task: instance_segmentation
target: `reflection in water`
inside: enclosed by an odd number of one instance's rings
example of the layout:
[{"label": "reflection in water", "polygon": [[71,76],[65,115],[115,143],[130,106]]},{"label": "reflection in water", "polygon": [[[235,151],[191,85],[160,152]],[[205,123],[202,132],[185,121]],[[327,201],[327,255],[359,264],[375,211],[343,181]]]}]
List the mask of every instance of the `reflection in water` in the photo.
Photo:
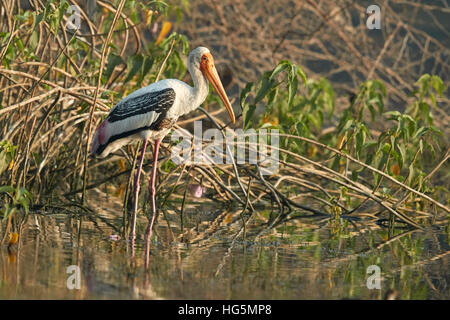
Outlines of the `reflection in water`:
[{"label": "reflection in water", "polygon": [[[144,270],[143,236],[145,223],[139,224],[135,261],[131,260],[126,238],[120,236],[121,216],[107,215],[81,218],[64,214],[48,216],[30,214],[22,225],[17,244],[0,247],[0,299],[253,299],[381,299],[395,291],[399,299],[450,299],[450,278],[449,269],[450,245],[447,231],[437,228],[427,231],[401,229],[392,235],[376,224],[343,221],[338,228],[327,219],[304,218],[282,223],[270,230],[262,229],[258,216],[263,217],[269,213],[261,212],[248,222],[246,232],[242,232],[242,217],[237,213],[198,209],[186,212],[183,233],[177,225],[177,215],[160,218],[153,238],[149,270]],[[367,267],[377,264],[381,269],[381,290],[367,288]],[[71,265],[80,266],[81,290],[69,290],[66,285],[69,275],[66,268]]]}]

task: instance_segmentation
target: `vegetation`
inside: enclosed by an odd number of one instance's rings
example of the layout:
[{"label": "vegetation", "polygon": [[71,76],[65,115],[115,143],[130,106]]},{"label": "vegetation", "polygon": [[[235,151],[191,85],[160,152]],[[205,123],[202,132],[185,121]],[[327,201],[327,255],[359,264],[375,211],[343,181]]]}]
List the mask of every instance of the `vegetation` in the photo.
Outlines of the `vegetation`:
[{"label": "vegetation", "polygon": [[[8,248],[0,251],[0,295],[21,297],[28,285],[32,294],[55,283],[49,297],[96,297],[95,287],[71,293],[64,287],[67,263],[79,265],[108,294],[133,287],[133,297],[159,298],[164,297],[184,298],[201,289],[201,298],[329,298],[356,297],[383,298],[382,291],[366,291],[367,266],[381,265],[385,287],[400,290],[402,298],[448,298],[447,263],[450,230],[448,144],[448,39],[440,40],[414,24],[400,19],[401,8],[411,6],[424,25],[444,29],[435,18],[440,7],[427,5],[429,16],[421,15],[421,4],[391,0],[383,9],[383,31],[366,32],[363,1],[214,1],[180,0],[162,1],[0,0],[0,243]],[[139,147],[137,142],[101,161],[87,157],[94,130],[118,101],[135,90],[164,78],[175,78],[190,82],[184,58],[196,45],[210,46],[239,121],[232,128],[216,95],[211,94],[201,108],[180,120],[174,129],[184,128],[192,141],[193,121],[202,119],[203,129],[214,127],[237,141],[235,129],[247,130],[246,152],[267,150],[279,156],[278,170],[268,175],[264,157],[257,163],[238,163],[235,150],[223,149],[219,156],[232,159],[232,163],[216,164],[175,163],[170,155],[179,143],[169,136],[163,141],[157,186],[158,213],[152,248],[172,251],[168,254],[153,254],[152,267],[144,273],[135,270],[141,264],[139,246],[135,260],[123,252],[129,250],[128,237],[134,177]],[[146,197],[142,195],[137,229],[138,243],[142,243],[150,206]],[[279,132],[279,146],[271,145],[274,135],[265,141],[251,139],[261,131]],[[71,29],[74,3],[81,9],[80,29]],[[143,165],[146,178],[152,164],[149,155]],[[203,140],[203,153],[214,142]],[[145,284],[140,292],[140,276]]]},{"label": "vegetation", "polygon": [[[409,92],[410,100],[404,112],[395,109],[383,81],[376,79],[364,81],[346,104],[336,105],[336,94],[328,80],[308,76],[301,66],[284,59],[256,81],[247,83],[240,93],[242,120],[238,125],[245,129],[278,129],[280,133],[280,166],[277,172],[269,176],[262,176],[260,164],[214,164],[206,166],[182,164],[177,165],[169,159],[161,166],[162,176],[158,185],[158,199],[163,219],[169,223],[169,213],[179,219],[183,235],[183,221],[189,183],[203,184],[207,189],[205,201],[221,202],[224,208],[237,203],[241,209],[242,228],[240,234],[246,234],[246,226],[257,213],[265,228],[254,233],[257,237],[285,222],[312,216],[328,217],[331,224],[342,226],[350,220],[364,221],[368,217],[392,230],[397,226],[420,228],[448,219],[448,190],[443,180],[435,173],[444,169],[449,156],[445,136],[434,122],[433,111],[447,90],[440,76],[424,74],[414,84],[414,90]],[[37,3],[28,8],[18,7],[15,1],[6,1],[2,6],[0,28],[0,170],[1,215],[8,226],[18,210],[70,207],[92,214],[90,189],[108,187],[106,191],[124,199],[122,232],[126,235],[129,218],[128,207],[138,146],[130,146],[121,153],[102,161],[88,160],[89,145],[95,127],[117,101],[136,89],[163,78],[186,78],[186,68],[183,58],[190,50],[186,36],[170,31],[170,19],[181,19],[181,12],[188,7],[184,1],[168,4],[161,2],[116,1],[114,6],[102,1],[96,1],[101,11],[91,20],[86,10],[82,11],[82,27],[78,31],[66,27],[72,12],[67,1],[48,1],[43,5]],[[210,95],[199,118],[225,132],[226,125],[221,127],[217,99]],[[166,156],[174,146],[172,141],[165,141]],[[182,120],[180,125],[190,125],[195,119]],[[258,213],[258,208],[269,208],[268,214]]]}]

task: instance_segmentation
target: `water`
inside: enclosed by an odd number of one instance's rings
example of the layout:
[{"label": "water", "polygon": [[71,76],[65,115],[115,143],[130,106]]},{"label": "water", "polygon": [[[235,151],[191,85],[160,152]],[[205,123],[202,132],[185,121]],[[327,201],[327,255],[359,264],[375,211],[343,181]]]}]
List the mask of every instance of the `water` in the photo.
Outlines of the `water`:
[{"label": "water", "polygon": [[[344,221],[330,223],[329,219],[303,218],[280,224],[274,229],[266,230],[262,222],[267,212],[261,211],[254,215],[247,226],[245,235],[241,232],[242,220],[238,212],[231,213],[209,206],[199,205],[186,211],[183,234],[177,222],[180,216],[167,214],[165,219],[160,217],[152,247],[149,269],[145,271],[142,236],[146,219],[141,219],[138,229],[138,239],[135,261],[131,260],[127,240],[118,240],[122,218],[121,213],[104,212],[97,215],[85,215],[81,218],[67,213],[53,214],[32,213],[23,222],[18,243],[8,248],[6,239],[0,250],[0,299],[382,299],[389,289],[397,290],[399,299],[450,299],[450,281],[449,264],[450,250],[448,229],[444,224],[425,231],[398,229],[389,237],[386,229],[367,221],[348,222]],[[372,264],[381,268],[381,289],[367,289],[367,269]],[[81,274],[80,289],[69,290],[67,284],[69,265],[79,265]],[[264,231],[258,238],[254,235]]]}]

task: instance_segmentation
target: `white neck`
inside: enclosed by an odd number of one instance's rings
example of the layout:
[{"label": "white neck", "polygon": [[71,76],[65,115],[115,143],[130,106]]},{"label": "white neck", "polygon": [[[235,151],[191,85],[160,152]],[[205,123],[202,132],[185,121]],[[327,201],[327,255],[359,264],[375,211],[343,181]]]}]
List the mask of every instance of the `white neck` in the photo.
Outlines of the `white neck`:
[{"label": "white neck", "polygon": [[205,100],[208,94],[209,89],[209,85],[207,80],[199,68],[195,68],[190,64],[188,67],[189,72],[193,81],[194,85],[191,92],[192,92],[191,100],[188,112],[192,111],[198,108]]}]

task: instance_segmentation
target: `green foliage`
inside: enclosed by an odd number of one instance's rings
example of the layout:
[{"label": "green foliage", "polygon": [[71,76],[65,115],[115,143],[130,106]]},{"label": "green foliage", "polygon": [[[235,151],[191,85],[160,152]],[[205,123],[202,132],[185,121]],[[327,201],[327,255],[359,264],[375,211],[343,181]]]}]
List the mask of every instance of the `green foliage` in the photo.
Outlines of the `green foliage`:
[{"label": "green foliage", "polygon": [[[424,168],[427,163],[423,159],[435,156],[436,149],[440,150],[439,138],[443,134],[433,125],[431,109],[436,107],[436,95],[441,96],[446,89],[441,79],[436,76],[423,75],[416,83],[417,89],[410,95],[415,98],[405,112],[393,111],[384,112],[387,94],[384,84],[379,80],[370,80],[361,84],[359,90],[352,98],[349,106],[338,115],[334,115],[334,91],[325,79],[316,80],[308,79],[301,68],[287,61],[282,61],[271,71],[264,73],[258,83],[250,83],[241,91],[240,102],[243,113],[244,129],[270,127],[279,129],[281,133],[314,139],[340,150],[387,174],[421,191],[427,190],[423,180],[425,176]],[[343,157],[325,150],[318,150],[315,146],[307,145],[304,141],[280,137],[282,147],[299,154],[306,154],[312,158],[321,159],[331,156],[330,168],[342,172],[349,170],[354,181],[366,170],[360,166],[348,163]],[[335,116],[339,116],[335,130],[327,134],[321,134],[326,121],[332,125]],[[370,128],[375,123],[382,123],[382,127],[388,127],[383,131],[377,132]],[[374,188],[378,189],[382,177],[374,173]],[[299,76],[304,86],[299,90]]]},{"label": "green foliage", "polygon": [[[406,111],[406,113],[410,114],[416,121],[420,121],[423,126],[425,121],[431,127],[433,123],[432,114],[429,107],[436,108],[436,94],[441,97],[446,89],[446,87],[443,82],[439,77],[435,75],[431,76],[428,74],[423,74],[418,80],[415,85],[419,88],[411,92],[411,96],[416,98]],[[431,101],[431,105],[430,105],[429,101]]]},{"label": "green foliage", "polygon": [[[302,68],[288,61],[281,61],[272,71],[264,73],[261,79],[256,85],[249,83],[241,93],[240,102],[243,112],[244,130],[252,127],[259,128],[277,128],[283,133],[315,138],[317,133],[321,131],[325,119],[330,119],[334,110],[334,92],[329,82],[325,79],[316,80],[308,79]],[[306,146],[300,141],[292,142],[282,136],[279,143],[294,152],[301,153],[305,151]],[[300,79],[304,87],[299,88]],[[262,109],[256,116],[257,109]],[[304,94],[298,94],[300,90]],[[251,95],[255,98],[250,99]]]},{"label": "green foliage", "polygon": [[[24,181],[31,181],[33,186],[50,194],[60,183],[59,174],[70,178],[70,188],[78,188],[83,181],[79,174],[68,171],[79,170],[80,161],[84,158],[84,146],[79,145],[86,135],[85,123],[92,107],[92,92],[85,89],[97,86],[99,70],[103,65],[99,102],[110,107],[126,95],[159,79],[170,78],[182,78],[187,71],[183,56],[190,50],[186,36],[174,32],[174,15],[179,22],[182,10],[188,10],[188,2],[184,0],[165,1],[126,1],[121,16],[117,21],[109,42],[104,41],[110,32],[115,13],[116,2],[97,5],[97,10],[90,23],[97,23],[95,31],[88,27],[85,15],[81,20],[83,27],[75,34],[65,26],[72,12],[69,1],[48,0],[37,3],[37,10],[23,10],[19,4],[11,17],[14,28],[8,31],[8,24],[3,24],[0,33],[0,64],[4,69],[21,72],[25,70],[39,81],[24,76],[8,73],[14,86],[0,94],[0,104],[12,105],[47,92],[58,86],[69,87],[73,95],[67,111],[66,104],[62,102],[45,118],[48,99],[54,99],[54,95],[38,99],[25,107],[32,111],[33,117],[24,117],[26,111],[24,107],[15,109],[6,117],[0,116],[0,126],[12,136],[0,143],[0,183],[15,188]],[[39,127],[40,132],[35,135],[37,141],[46,129],[48,141],[53,141],[50,153],[48,145],[36,143],[30,150],[26,140],[32,136],[27,133]],[[101,53],[106,46],[107,54],[101,65]],[[61,101],[68,101],[70,94],[63,93]],[[68,135],[72,136],[70,140],[56,138]],[[26,134],[17,133],[17,128],[21,128]],[[29,82],[34,89],[27,92]],[[15,130],[15,121],[22,121]],[[171,27],[161,30],[164,23]],[[10,196],[15,199],[16,193]],[[94,121],[98,119],[95,114]]]},{"label": "green foliage", "polygon": [[[13,105],[45,93],[63,84],[71,93],[64,93],[58,106],[45,118],[46,110],[54,95],[18,108],[8,115],[8,120],[0,121],[13,136],[0,143],[0,169],[1,183],[12,187],[15,191],[5,189],[3,196],[11,206],[27,194],[15,184],[30,180],[40,190],[53,191],[61,181],[58,176],[69,177],[71,191],[79,189],[83,182],[75,170],[80,170],[85,148],[79,149],[79,141],[85,141],[87,119],[92,107],[90,99],[93,87],[97,86],[99,70],[103,66],[99,103],[111,107],[122,97],[159,79],[170,78],[183,78],[187,70],[184,59],[190,49],[186,36],[173,32],[174,16],[179,19],[182,10],[188,10],[188,1],[126,1],[122,16],[115,25],[110,43],[101,42],[110,33],[115,11],[102,6],[93,21],[100,21],[95,35],[85,36],[75,35],[63,29],[69,1],[48,0],[35,11],[18,10],[13,17],[17,29],[1,31],[0,40],[3,67],[9,70],[34,61],[40,62],[27,66],[40,81],[12,73],[8,75],[18,84],[31,83],[33,89],[30,94],[20,86],[13,86],[0,96],[2,103]],[[380,194],[388,198],[396,191],[381,176],[344,157],[348,155],[420,191],[433,192],[433,185],[424,179],[430,160],[441,151],[442,133],[434,126],[432,112],[437,106],[437,98],[445,93],[446,87],[440,77],[424,74],[416,83],[416,89],[411,94],[411,102],[404,111],[389,105],[390,101],[384,84],[379,80],[369,80],[362,83],[348,104],[335,105],[335,92],[327,80],[308,78],[301,67],[284,59],[271,70],[263,73],[259,80],[246,85],[240,93],[240,103],[244,129],[278,129],[281,134],[280,148],[309,158],[355,180],[365,180]],[[326,199],[329,208],[323,211],[334,214],[337,222],[345,212],[337,204],[345,203],[349,207],[357,205],[359,200],[350,195],[352,191],[344,188]],[[27,149],[27,136],[14,131],[15,120],[24,122],[19,126],[25,130],[47,130],[50,134]],[[135,29],[150,31],[156,22],[159,29],[138,40],[134,35]],[[341,151],[336,153],[304,139],[308,138]],[[279,152],[284,161],[294,161],[294,156]],[[103,62],[100,54],[105,47],[107,54]],[[172,164],[168,161],[163,170],[172,170]],[[215,95],[210,95],[205,103],[219,98]],[[43,132],[31,131],[38,140]],[[58,137],[69,135],[72,139],[64,141]],[[219,176],[225,173],[218,168],[214,168]],[[32,117],[25,117],[28,107]],[[94,115],[94,122],[98,120],[97,109]],[[70,108],[64,109],[70,100]]]},{"label": "green foliage", "polygon": [[19,188],[15,188],[11,186],[0,186],[0,197],[3,196],[7,197],[6,201],[2,201],[3,206],[0,211],[4,220],[14,213],[21,207],[24,209],[27,215],[29,211],[29,205],[32,199],[32,195],[23,187]]},{"label": "green foliage", "polygon": [[5,140],[0,142],[0,175],[9,167],[12,165],[15,154],[15,152],[17,148],[18,147],[11,144],[11,143]]},{"label": "green foliage", "polygon": [[[306,84],[306,76],[302,68],[295,65],[288,61],[282,61],[270,72],[264,73],[261,79],[255,87],[253,83],[247,84],[246,88],[241,92],[240,103],[243,111],[244,127],[245,129],[256,126],[260,127],[265,125],[264,121],[256,121],[253,117],[257,104],[263,101],[266,102],[264,115],[268,116],[277,111],[279,115],[284,113],[284,111],[289,111],[293,110],[299,85],[299,77]],[[255,98],[249,103],[248,99],[251,92]],[[285,88],[280,88],[280,84],[285,84]],[[279,110],[273,110],[276,105]]]}]

